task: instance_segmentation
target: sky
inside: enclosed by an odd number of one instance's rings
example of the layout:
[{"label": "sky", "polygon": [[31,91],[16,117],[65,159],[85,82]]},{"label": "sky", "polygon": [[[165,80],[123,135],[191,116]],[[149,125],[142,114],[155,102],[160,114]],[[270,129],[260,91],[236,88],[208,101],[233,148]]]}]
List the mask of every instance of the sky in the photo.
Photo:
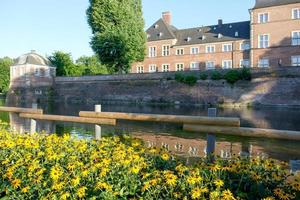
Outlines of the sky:
[{"label": "sky", "polygon": [[[89,44],[91,36],[91,31],[87,23],[86,10],[89,4],[89,0],[0,0],[0,57],[8,56],[12,58],[15,58],[34,49],[40,54],[44,56],[50,55],[55,51],[62,51],[71,53],[74,59],[84,55],[89,56],[93,54]],[[161,17],[161,13],[165,11],[171,11],[173,19],[173,25],[179,28],[188,28],[206,25],[212,25],[217,24],[217,19],[223,19],[224,23],[240,21],[245,21],[250,19],[248,9],[254,6],[255,0],[211,0],[207,1],[203,0],[142,0],[145,23],[145,29],[152,25],[157,20]]]}]

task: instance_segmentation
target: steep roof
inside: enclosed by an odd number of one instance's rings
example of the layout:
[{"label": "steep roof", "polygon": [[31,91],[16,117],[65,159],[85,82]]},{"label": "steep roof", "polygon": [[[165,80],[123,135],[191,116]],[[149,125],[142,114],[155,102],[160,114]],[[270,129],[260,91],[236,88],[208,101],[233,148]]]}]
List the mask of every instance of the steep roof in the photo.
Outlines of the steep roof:
[{"label": "steep roof", "polygon": [[175,33],[177,40],[176,46],[183,45],[203,44],[207,43],[211,43],[231,41],[245,39],[250,39],[250,21],[246,21],[244,22],[230,23],[226,24],[210,26],[179,30],[175,31]]},{"label": "steep roof", "polygon": [[198,27],[194,28],[186,29],[177,29],[176,27],[166,24],[163,19],[160,19],[152,25],[146,32],[148,36],[148,41],[155,41],[171,39],[176,39],[177,41],[176,46],[186,45],[201,44],[209,43],[222,42],[237,40],[246,39],[250,39],[250,21],[231,23],[218,25]]},{"label": "steep roof", "polygon": [[160,19],[152,25],[146,32],[148,36],[148,41],[154,41],[161,40],[174,39],[176,38],[173,31],[177,30],[176,29],[176,28],[167,24],[163,19]]},{"label": "steep roof", "polygon": [[287,4],[300,3],[300,0],[256,0],[256,3],[253,9],[268,7],[277,6],[283,5]]}]

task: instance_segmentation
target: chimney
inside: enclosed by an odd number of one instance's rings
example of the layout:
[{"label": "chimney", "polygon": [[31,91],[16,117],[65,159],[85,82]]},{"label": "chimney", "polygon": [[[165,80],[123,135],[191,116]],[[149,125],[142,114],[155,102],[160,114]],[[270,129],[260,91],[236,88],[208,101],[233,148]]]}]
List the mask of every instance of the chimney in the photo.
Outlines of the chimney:
[{"label": "chimney", "polygon": [[218,27],[221,27],[223,25],[223,21],[224,20],[220,19],[218,21]]},{"label": "chimney", "polygon": [[162,13],[162,18],[166,24],[171,25],[172,23],[172,17],[171,12],[167,11]]}]

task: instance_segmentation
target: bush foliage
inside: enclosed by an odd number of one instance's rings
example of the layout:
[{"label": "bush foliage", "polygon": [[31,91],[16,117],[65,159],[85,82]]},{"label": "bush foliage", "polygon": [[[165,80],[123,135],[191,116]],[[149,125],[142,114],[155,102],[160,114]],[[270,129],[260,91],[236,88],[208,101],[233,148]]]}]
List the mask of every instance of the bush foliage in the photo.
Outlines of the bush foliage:
[{"label": "bush foliage", "polygon": [[196,76],[192,75],[185,75],[181,73],[176,73],[175,76],[175,80],[181,83],[188,84],[186,85],[192,86],[196,84],[198,79],[197,78]]},{"label": "bush foliage", "polygon": [[101,141],[73,138],[68,135],[63,136],[34,134],[35,135],[16,134],[6,130],[2,123],[0,130],[0,198],[9,199],[105,199],[113,200],[122,199],[209,199],[213,200],[230,199],[297,199],[300,190],[299,177],[294,176],[287,171],[285,163],[278,163],[272,160],[262,160],[258,158],[250,159],[237,157],[230,160],[218,160],[212,165],[204,159],[192,166],[187,166],[163,149],[151,148],[145,148],[141,141],[127,136],[102,138]]}]

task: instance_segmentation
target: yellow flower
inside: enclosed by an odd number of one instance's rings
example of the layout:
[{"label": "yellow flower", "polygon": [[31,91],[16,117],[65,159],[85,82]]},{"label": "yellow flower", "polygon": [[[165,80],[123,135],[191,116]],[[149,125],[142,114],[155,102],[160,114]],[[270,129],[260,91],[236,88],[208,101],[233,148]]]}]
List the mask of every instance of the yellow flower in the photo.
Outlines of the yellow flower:
[{"label": "yellow flower", "polygon": [[74,180],[73,178],[71,182],[73,187],[78,186],[80,182],[81,178],[80,180],[80,177],[76,176],[78,177],[75,177]]},{"label": "yellow flower", "polygon": [[141,168],[137,166],[135,166],[131,168],[130,171],[134,174],[138,174],[140,172]]},{"label": "yellow flower", "polygon": [[224,182],[222,180],[218,179],[214,181],[214,184],[217,186],[215,187],[219,187],[218,188],[223,186],[224,184]]},{"label": "yellow flower", "polygon": [[142,192],[143,192],[149,189],[150,187],[150,182],[145,182],[143,187],[142,188]]},{"label": "yellow flower", "polygon": [[233,195],[230,190],[226,190],[222,192],[222,196],[224,200],[235,200],[235,199]]},{"label": "yellow flower", "polygon": [[21,183],[21,180],[19,179],[15,179],[12,181],[12,185],[15,189],[16,188],[20,187]]},{"label": "yellow flower", "polygon": [[200,188],[196,187],[197,188],[192,189],[191,194],[192,199],[200,199],[201,195],[201,193],[202,193]]},{"label": "yellow flower", "polygon": [[68,192],[64,193],[61,195],[61,199],[63,200],[67,200],[70,196],[70,193]]},{"label": "yellow flower", "polygon": [[284,193],[282,189],[278,188],[275,188],[277,189],[273,189],[275,190],[273,191],[276,196],[280,196]]},{"label": "yellow flower", "polygon": [[23,188],[22,189],[21,191],[24,193],[27,193],[29,191],[29,187],[28,186]]},{"label": "yellow flower", "polygon": [[165,153],[161,155],[161,158],[166,161],[170,159],[170,158],[169,154]]},{"label": "yellow flower", "polygon": [[169,173],[165,174],[165,177],[167,185],[174,187],[176,184],[177,180],[177,176],[173,174]]},{"label": "yellow flower", "polygon": [[96,188],[97,189],[101,189],[102,190],[103,189],[108,191],[112,191],[112,186],[104,182],[100,181],[98,183],[97,181]]},{"label": "yellow flower", "polygon": [[210,193],[210,200],[219,200],[220,194],[220,192],[218,191],[213,191],[211,192]]},{"label": "yellow flower", "polygon": [[194,184],[199,183],[203,180],[202,177],[198,176],[189,176],[187,179],[187,183],[190,185],[196,185]]},{"label": "yellow flower", "polygon": [[50,177],[55,181],[59,179],[62,175],[63,173],[61,167],[60,168],[57,164],[56,166],[52,167],[50,173]]},{"label": "yellow flower", "polygon": [[86,187],[82,187],[78,189],[76,194],[78,194],[76,195],[80,198],[83,198],[86,194],[87,187],[86,189]]}]

